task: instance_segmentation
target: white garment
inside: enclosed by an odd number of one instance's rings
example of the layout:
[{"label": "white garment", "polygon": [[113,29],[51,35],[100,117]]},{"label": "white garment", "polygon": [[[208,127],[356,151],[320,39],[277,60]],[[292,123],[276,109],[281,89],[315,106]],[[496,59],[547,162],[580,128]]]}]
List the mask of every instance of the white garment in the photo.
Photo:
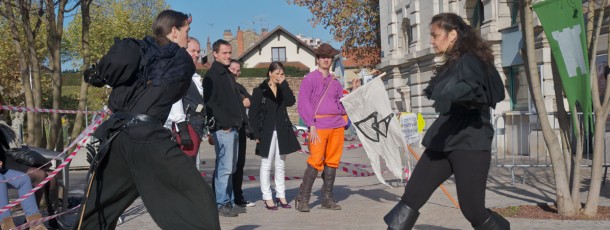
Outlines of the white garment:
[{"label": "white garment", "polygon": [[286,155],[280,155],[279,145],[276,131],[274,131],[271,142],[270,147],[269,153],[267,158],[262,158],[261,161],[260,176],[262,196],[262,200],[271,200],[273,199],[272,195],[270,178],[271,166],[275,159],[275,182],[276,198],[285,198],[285,163]]},{"label": "white garment", "polygon": [[[184,107],[181,99],[179,101],[173,104],[167,119],[164,125],[164,127],[171,130],[172,126],[171,128],[172,123],[177,123],[182,122],[186,120],[186,115],[184,112]],[[203,89],[201,77],[199,74],[195,73],[192,77],[192,80],[201,95],[203,95]],[[176,131],[180,131],[179,130],[177,126],[175,127]]]}]

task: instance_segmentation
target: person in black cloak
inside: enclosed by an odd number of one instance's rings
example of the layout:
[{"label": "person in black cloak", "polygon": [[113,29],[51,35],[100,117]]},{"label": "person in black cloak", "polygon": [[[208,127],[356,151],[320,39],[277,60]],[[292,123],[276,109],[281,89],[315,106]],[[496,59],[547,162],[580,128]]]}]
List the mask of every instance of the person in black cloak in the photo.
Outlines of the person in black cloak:
[{"label": "person in black cloak", "polygon": [[187,47],[189,26],[191,18],[183,13],[171,10],[163,10],[156,18],[152,26],[154,37],[146,37],[142,40],[128,39],[117,40],[93,71],[85,73],[85,80],[96,87],[107,85],[113,88],[108,103],[112,115],[95,132],[93,136],[101,140],[100,146],[92,158],[91,176],[86,189],[86,197],[74,229],[115,229],[118,219],[125,210],[140,196],[152,218],[161,229],[220,229],[219,219],[212,190],[202,177],[190,158],[181,151],[177,143],[171,139],[171,131],[163,127],[172,105],[185,95],[192,82],[191,78],[195,71],[194,63],[185,49]]},{"label": "person in black cloak", "polygon": [[427,201],[435,190],[452,175],[454,175],[460,207],[463,214],[475,229],[510,229],[510,223],[497,213],[485,208],[485,188],[491,160],[491,144],[494,132],[491,122],[490,108],[495,108],[496,103],[504,99],[504,87],[501,79],[493,64],[494,59],[489,44],[477,35],[476,31],[459,16],[452,13],[442,13],[432,17],[430,25],[431,43],[436,52],[441,55],[444,63],[440,65],[424,92],[426,97],[434,101],[433,107],[440,115],[426,132],[422,142],[426,149],[418,162],[399,202],[383,219],[390,229],[412,229],[419,215],[418,211]]}]

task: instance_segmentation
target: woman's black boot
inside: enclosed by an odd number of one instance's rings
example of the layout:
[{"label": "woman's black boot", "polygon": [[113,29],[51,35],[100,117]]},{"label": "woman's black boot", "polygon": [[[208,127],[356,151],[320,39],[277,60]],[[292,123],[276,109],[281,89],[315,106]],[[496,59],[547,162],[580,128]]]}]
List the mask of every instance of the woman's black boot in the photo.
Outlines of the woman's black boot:
[{"label": "woman's black boot", "polygon": [[388,230],[408,230],[412,229],[419,215],[419,212],[412,209],[406,205],[403,201],[399,201],[397,205],[387,214],[383,217],[385,222],[388,226]]},{"label": "woman's black boot", "polygon": [[508,220],[507,220],[497,213],[493,211],[489,210],[490,212],[490,217],[482,224],[473,228],[476,230],[510,230],[510,224]]}]

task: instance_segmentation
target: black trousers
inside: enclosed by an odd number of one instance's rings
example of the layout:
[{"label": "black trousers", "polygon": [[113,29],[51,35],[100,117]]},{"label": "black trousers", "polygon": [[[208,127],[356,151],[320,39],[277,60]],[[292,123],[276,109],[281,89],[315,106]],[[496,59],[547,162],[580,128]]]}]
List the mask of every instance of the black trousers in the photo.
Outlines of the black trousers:
[{"label": "black trousers", "polygon": [[405,191],[401,199],[411,208],[418,211],[427,201],[436,189],[453,174],[455,178],[458,199],[461,211],[466,218],[473,226],[477,226],[485,222],[490,214],[485,207],[485,193],[487,177],[489,172],[491,157],[490,151],[471,151],[457,150],[449,152],[439,152],[426,150],[417,164],[406,186]]},{"label": "black trousers", "polygon": [[245,200],[243,193],[242,187],[243,181],[243,176],[244,172],[243,171],[245,165],[246,147],[246,139],[247,141],[246,133],[246,129],[243,125],[238,131],[239,143],[238,156],[236,164],[236,169],[232,176],[232,186],[234,195],[234,199],[235,203],[239,204]]},{"label": "black trousers", "polygon": [[219,219],[213,192],[192,163],[192,159],[183,153],[175,142],[169,139],[150,143],[134,143],[126,133],[120,133],[112,143],[108,155],[92,177],[92,186],[84,208],[79,216],[82,215],[83,221],[79,228],[78,221],[74,226],[78,229],[115,229],[119,217],[133,202],[140,195],[143,202],[154,221],[162,229],[220,229]]}]

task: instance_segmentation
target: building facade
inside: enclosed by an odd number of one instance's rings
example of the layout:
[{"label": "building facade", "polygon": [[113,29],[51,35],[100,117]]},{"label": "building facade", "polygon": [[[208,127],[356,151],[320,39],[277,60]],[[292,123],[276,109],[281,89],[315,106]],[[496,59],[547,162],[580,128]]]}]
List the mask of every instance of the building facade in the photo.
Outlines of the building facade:
[{"label": "building facade", "polygon": [[[432,16],[439,13],[450,12],[458,14],[479,31],[481,36],[491,43],[495,59],[495,65],[504,80],[506,91],[506,99],[497,105],[494,115],[510,112],[519,113],[535,111],[529,91],[524,65],[519,53],[522,45],[518,1],[472,0],[380,0],[380,25],[382,52],[381,62],[376,68],[387,73],[384,82],[395,112],[406,111],[434,114],[432,102],[424,97],[423,92],[431,78],[436,61],[436,55],[430,43],[429,24]],[[536,57],[544,102],[547,112],[556,112],[557,107],[551,63],[551,50],[535,13],[534,22]],[[538,141],[531,138],[539,138],[539,126],[534,118],[524,114],[516,122],[503,120],[502,132],[513,134],[521,140],[516,140],[515,152],[531,152],[531,149],[519,149],[524,143]],[[608,23],[606,22],[601,31],[598,43],[597,61],[599,70],[606,68],[608,61],[607,53],[608,45]],[[601,72],[597,80],[605,88],[605,78]],[[563,104],[567,105],[565,98]]]}]

